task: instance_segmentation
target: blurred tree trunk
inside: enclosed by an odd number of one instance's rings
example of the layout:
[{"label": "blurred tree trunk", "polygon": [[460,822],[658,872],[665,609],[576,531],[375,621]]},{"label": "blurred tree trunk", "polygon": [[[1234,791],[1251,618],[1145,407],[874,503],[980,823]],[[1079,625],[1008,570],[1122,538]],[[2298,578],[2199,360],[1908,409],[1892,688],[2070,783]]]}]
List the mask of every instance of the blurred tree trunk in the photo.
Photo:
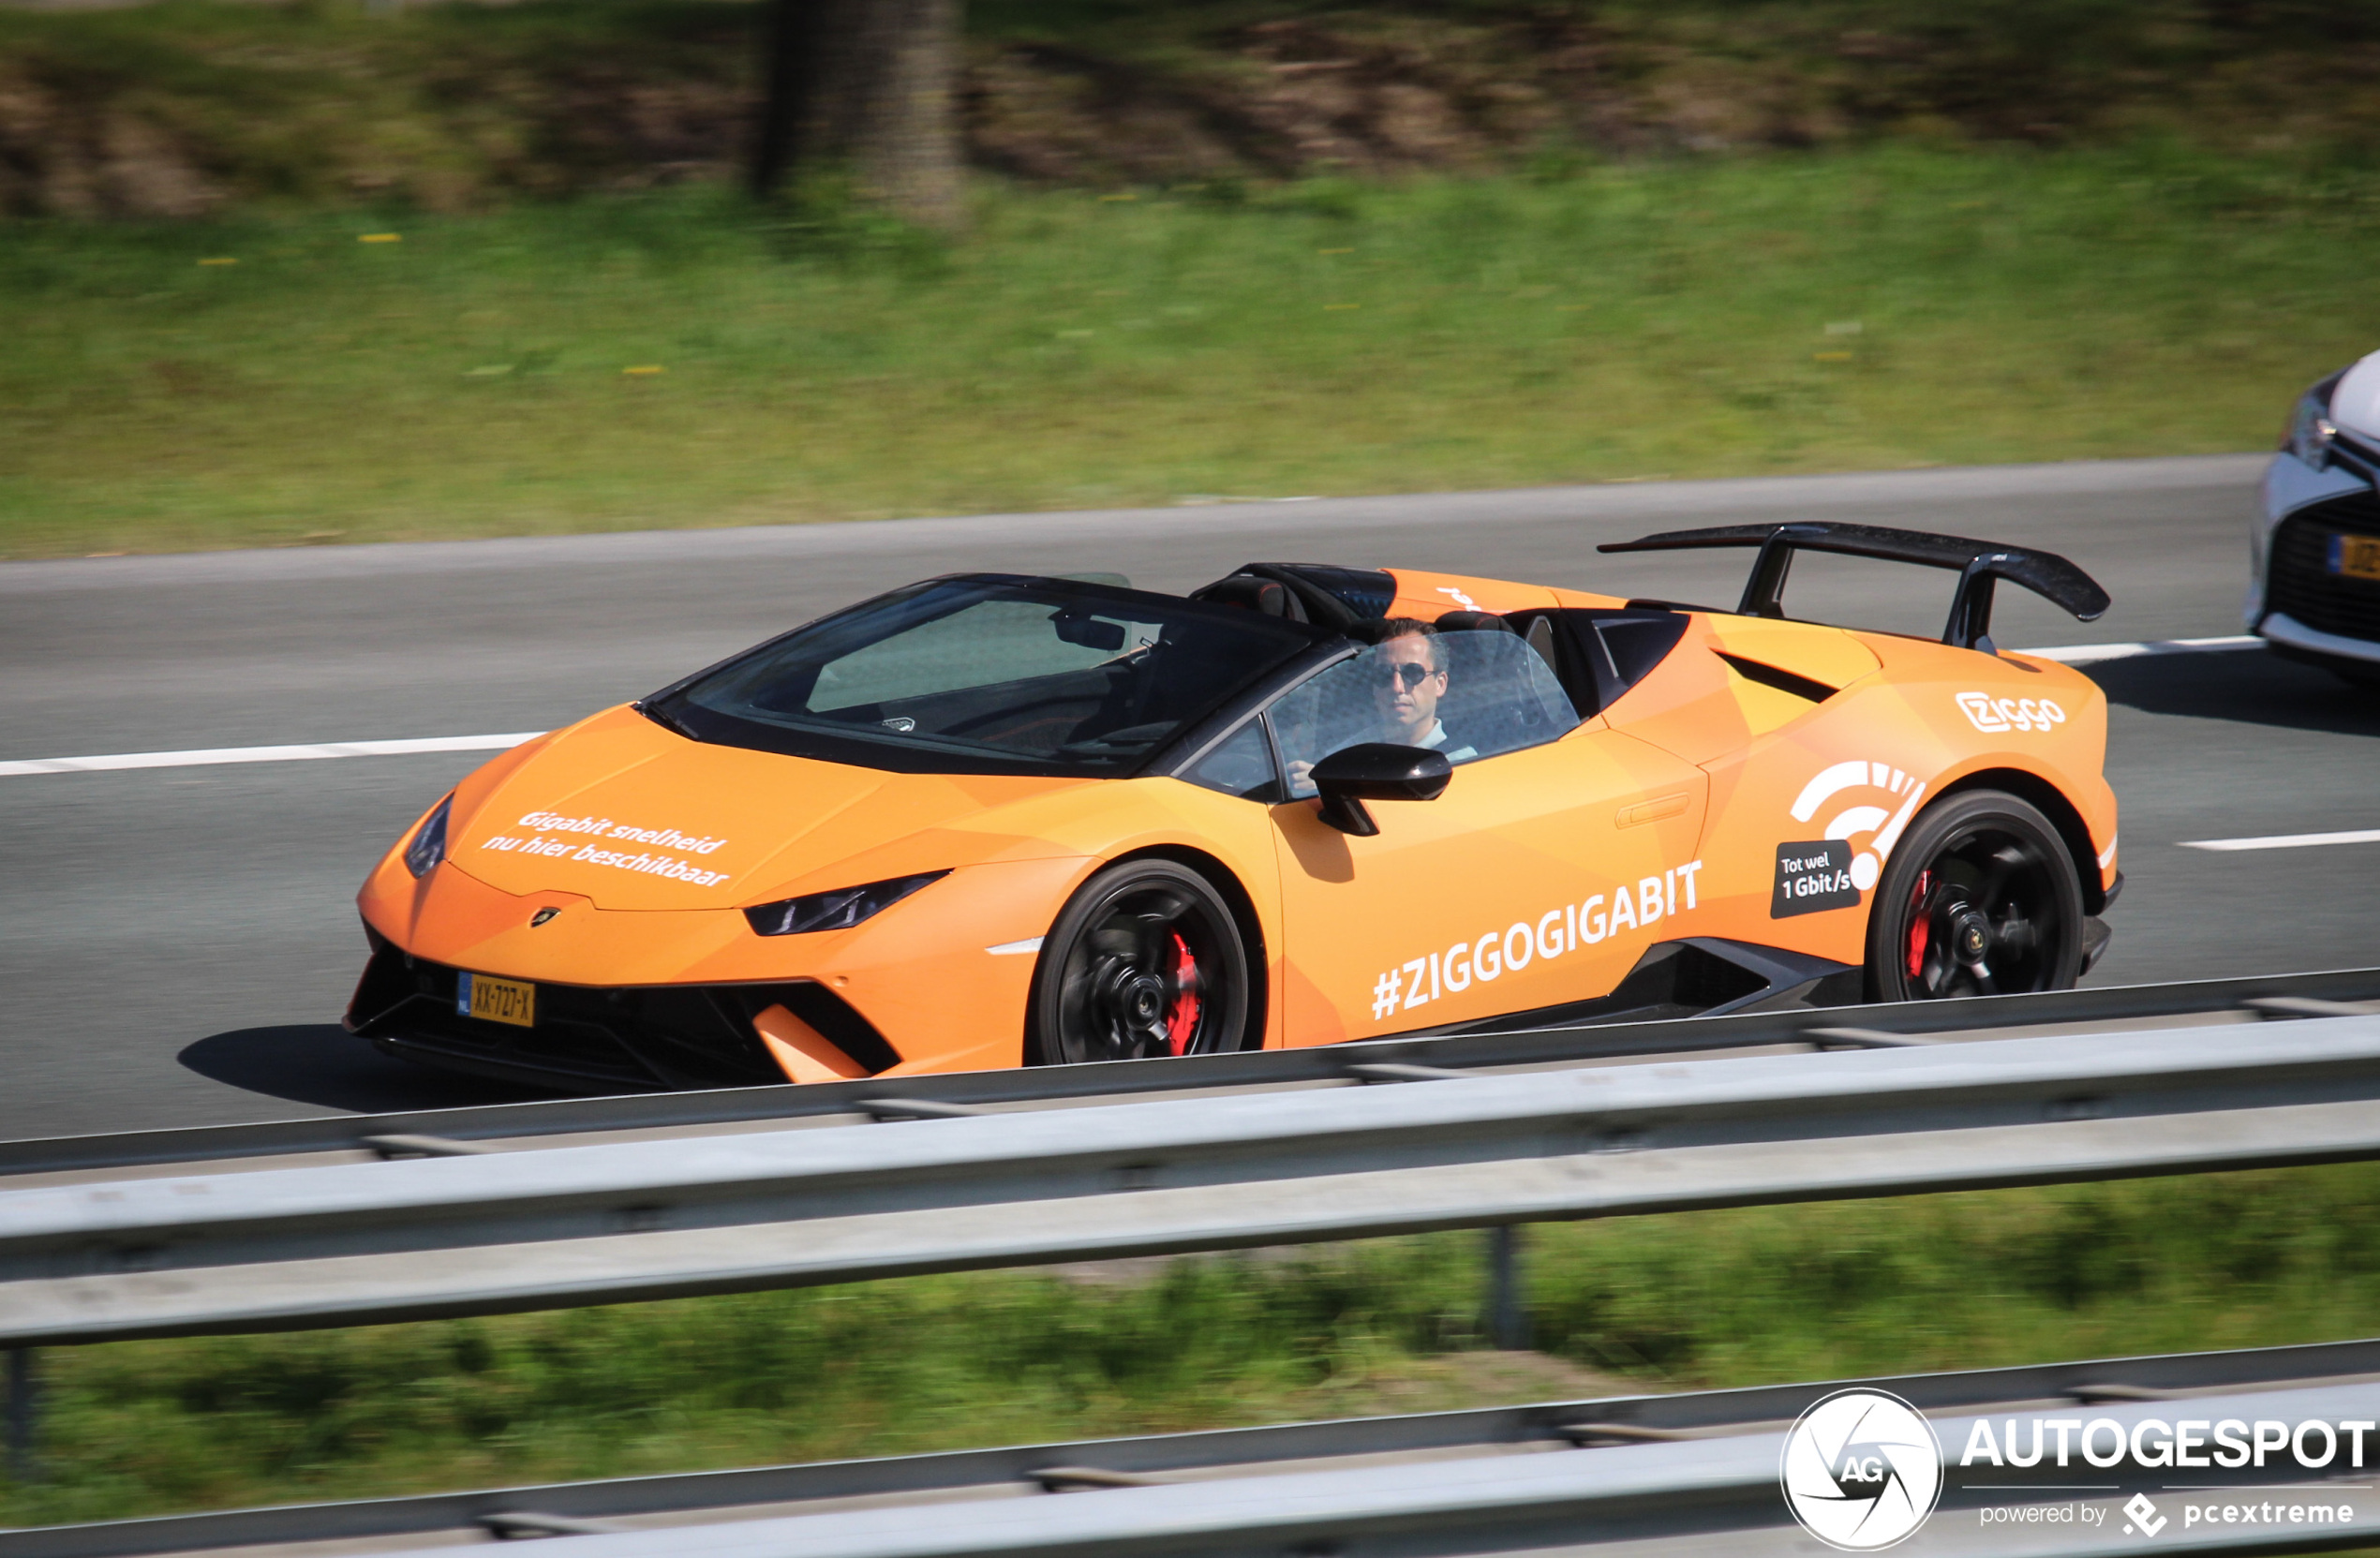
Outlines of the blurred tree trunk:
[{"label": "blurred tree trunk", "polygon": [[772,0],[767,42],[766,93],[752,168],[752,187],[762,198],[773,194],[789,179],[829,169],[848,172],[858,193],[914,221],[948,229],[960,220],[960,179],[955,93],[959,44],[959,0]]}]

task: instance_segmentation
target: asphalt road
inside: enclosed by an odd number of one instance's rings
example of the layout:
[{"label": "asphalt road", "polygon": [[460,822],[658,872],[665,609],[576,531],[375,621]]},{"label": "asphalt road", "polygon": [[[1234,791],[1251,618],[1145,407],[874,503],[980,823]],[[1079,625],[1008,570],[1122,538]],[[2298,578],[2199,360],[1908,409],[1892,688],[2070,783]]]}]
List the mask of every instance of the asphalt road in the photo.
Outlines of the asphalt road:
[{"label": "asphalt road", "polygon": [[[1674,599],[1732,601],[1744,554],[1599,557],[1596,542],[1727,519],[1848,517],[2048,546],[2070,555],[2110,587],[2115,608],[2086,627],[2016,591],[2002,591],[2001,643],[2041,645],[2234,634],[2259,455],[1078,513],[0,565],[0,759],[536,730],[638,695],[692,668],[870,591],[957,568],[1118,571],[1149,587],[1189,588],[1250,559],[1429,567]],[[363,957],[350,895],[387,840],[484,754],[447,754],[0,778],[0,1137],[48,1135],[486,1100],[502,1094],[385,1061],[334,1027]],[[2380,827],[2380,700],[2250,650],[2135,659],[2092,667],[2115,703],[2109,769],[2122,804],[2126,892],[2099,984],[2372,963],[2380,845],[2214,854],[2178,847],[2185,839]],[[1941,599],[1898,569],[1883,589],[1855,566],[1796,570],[1794,609],[1939,628]]]}]

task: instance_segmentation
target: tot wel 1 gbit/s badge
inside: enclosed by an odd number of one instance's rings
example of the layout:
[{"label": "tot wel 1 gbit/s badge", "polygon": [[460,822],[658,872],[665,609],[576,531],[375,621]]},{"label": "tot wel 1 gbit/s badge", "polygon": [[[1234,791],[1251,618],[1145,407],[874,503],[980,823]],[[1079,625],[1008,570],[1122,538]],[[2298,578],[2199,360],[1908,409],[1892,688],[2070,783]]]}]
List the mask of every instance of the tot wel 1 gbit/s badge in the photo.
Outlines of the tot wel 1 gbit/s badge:
[{"label": "tot wel 1 gbit/s badge", "polygon": [[1874,1551],[1894,1546],[1917,1531],[1934,1509],[1942,1487],[1942,1451],[1929,1423],[1911,1404],[1890,1393],[1854,1387],[1827,1396],[1804,1412],[1786,1437],[1778,1472],[1783,1495],[1796,1521],[1819,1541],[1844,1551]]},{"label": "tot wel 1 gbit/s badge", "polygon": [[1848,842],[1840,840],[1819,840],[1803,843],[1790,841],[1778,847],[1771,912],[1773,920],[1861,904],[1863,887],[1873,886],[1876,873],[1873,856],[1862,856],[1868,868],[1863,871]]}]

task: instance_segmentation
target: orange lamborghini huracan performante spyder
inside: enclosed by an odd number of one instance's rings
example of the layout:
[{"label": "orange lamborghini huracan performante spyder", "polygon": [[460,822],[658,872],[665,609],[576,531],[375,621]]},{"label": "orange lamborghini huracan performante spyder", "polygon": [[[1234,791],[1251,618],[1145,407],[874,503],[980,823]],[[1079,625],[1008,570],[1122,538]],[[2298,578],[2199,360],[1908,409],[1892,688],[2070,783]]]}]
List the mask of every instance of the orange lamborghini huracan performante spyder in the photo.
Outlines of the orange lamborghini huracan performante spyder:
[{"label": "orange lamborghini huracan performante spyder", "polygon": [[[347,1022],[389,1053],[481,1075],[600,1091],[801,1081],[1324,1044],[1379,1035],[2067,987],[2106,943],[2100,913],[2117,895],[2117,804],[2102,775],[2106,705],[2093,683],[2056,662],[1996,650],[1987,632],[1995,583],[2018,584],[2089,620],[2107,595],[2063,557],[1949,537],[1833,523],[1728,527],[1656,536],[1604,550],[1757,547],[1751,577],[1734,612],[1403,570],[1258,563],[1183,598],[1064,578],[962,573],[893,590],[503,754],[438,802],[372,871],[359,897],[372,949]],[[1795,551],[1847,553],[1956,571],[1959,584],[1941,642],[1789,620],[1779,596]]]}]

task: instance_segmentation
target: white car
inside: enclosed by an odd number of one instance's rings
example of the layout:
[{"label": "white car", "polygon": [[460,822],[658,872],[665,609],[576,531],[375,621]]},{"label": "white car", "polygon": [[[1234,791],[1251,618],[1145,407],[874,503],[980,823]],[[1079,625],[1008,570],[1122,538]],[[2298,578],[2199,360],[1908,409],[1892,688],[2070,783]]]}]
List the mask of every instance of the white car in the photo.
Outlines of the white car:
[{"label": "white car", "polygon": [[2266,472],[2260,514],[2253,534],[2254,572],[2245,605],[2245,624],[2278,654],[2322,666],[2360,686],[2380,688],[2380,351],[2313,385],[2298,401],[2279,453]]}]

